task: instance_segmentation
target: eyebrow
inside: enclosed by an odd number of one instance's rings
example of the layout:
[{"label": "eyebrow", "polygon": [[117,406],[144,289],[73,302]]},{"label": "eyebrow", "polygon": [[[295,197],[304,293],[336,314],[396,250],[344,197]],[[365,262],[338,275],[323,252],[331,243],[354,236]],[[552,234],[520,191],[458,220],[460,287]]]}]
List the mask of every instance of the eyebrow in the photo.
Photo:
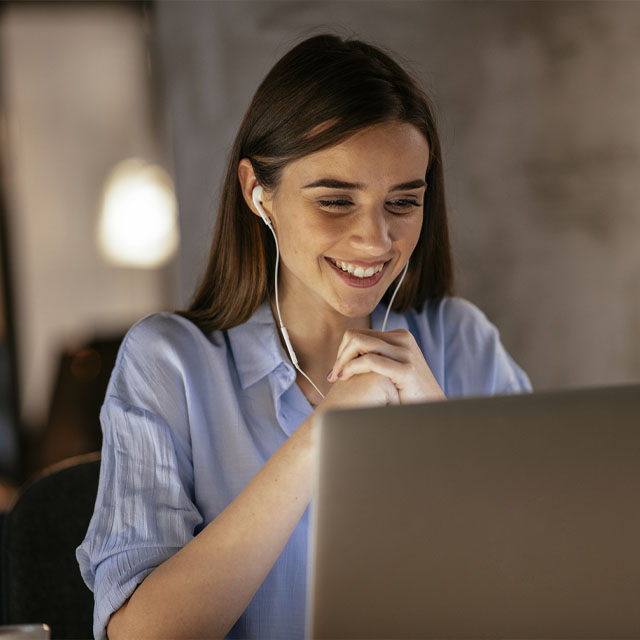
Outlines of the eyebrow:
[{"label": "eyebrow", "polygon": [[[325,178],[317,180],[302,187],[303,189],[323,187],[328,188],[342,189],[363,190],[365,189],[365,185],[361,183],[352,183],[336,179]],[[391,187],[389,191],[410,190],[421,188],[426,186],[426,182],[421,179],[398,184]]]}]

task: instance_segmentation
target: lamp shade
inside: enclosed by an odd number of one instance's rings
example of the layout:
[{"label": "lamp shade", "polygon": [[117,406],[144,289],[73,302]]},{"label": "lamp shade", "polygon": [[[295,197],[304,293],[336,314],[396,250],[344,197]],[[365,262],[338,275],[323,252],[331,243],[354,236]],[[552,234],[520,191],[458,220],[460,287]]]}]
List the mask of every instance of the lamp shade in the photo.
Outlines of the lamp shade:
[{"label": "lamp shade", "polygon": [[175,255],[179,242],[176,199],[171,178],[163,168],[134,158],[119,163],[109,174],[105,182],[98,225],[98,245],[104,258],[113,265],[152,269],[164,265]]}]

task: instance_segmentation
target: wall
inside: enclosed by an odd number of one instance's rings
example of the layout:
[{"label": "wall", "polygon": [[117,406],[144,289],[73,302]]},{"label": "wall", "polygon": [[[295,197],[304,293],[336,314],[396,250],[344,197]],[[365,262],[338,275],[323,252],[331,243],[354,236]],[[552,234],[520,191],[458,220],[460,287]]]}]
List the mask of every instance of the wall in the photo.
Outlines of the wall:
[{"label": "wall", "polygon": [[6,164],[7,208],[12,257],[23,421],[36,429],[46,419],[55,373],[62,350],[75,348],[92,337],[122,333],[138,318],[169,304],[166,271],[112,267],[97,253],[96,228],[104,179],[115,164],[133,155],[157,162],[162,156],[152,125],[151,95],[148,78],[146,41],[140,12],[135,5],[93,3],[25,3],[9,5],[0,16],[0,31],[3,108],[6,119],[7,143],[1,150]]},{"label": "wall", "polygon": [[156,5],[156,32],[160,66],[164,80],[166,119],[171,135],[181,213],[183,249],[175,270],[176,303],[186,303],[205,261],[225,156],[255,87],[278,57],[303,37],[326,29],[359,36],[383,45],[407,61],[437,102],[445,155],[451,220],[457,260],[459,293],[477,303],[500,328],[505,344],[539,389],[640,380],[640,298],[638,294],[640,214],[640,3],[582,2],[264,2],[213,2],[209,3],[161,2]]}]

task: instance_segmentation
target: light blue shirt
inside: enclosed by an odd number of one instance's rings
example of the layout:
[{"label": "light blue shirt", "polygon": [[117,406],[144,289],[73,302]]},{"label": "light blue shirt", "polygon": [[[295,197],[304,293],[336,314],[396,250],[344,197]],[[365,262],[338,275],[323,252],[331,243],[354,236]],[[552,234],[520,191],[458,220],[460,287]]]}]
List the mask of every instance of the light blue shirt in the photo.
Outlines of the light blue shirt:
[{"label": "light blue shirt", "polygon": [[[82,576],[95,595],[94,628],[95,638],[104,638],[107,621],[149,573],[191,540],[232,501],[290,434],[313,412],[296,383],[296,373],[282,347],[269,305],[265,302],[246,323],[226,331],[206,335],[188,320],[171,313],[158,313],[141,320],[128,333],[121,346],[101,413],[103,440],[100,480],[95,510],[85,539],[76,552]],[[476,307],[459,298],[445,298],[440,305],[427,305],[424,312],[390,313],[387,329],[405,328],[412,332],[441,388],[448,397],[529,391],[530,381],[502,347],[497,330]],[[232,638],[303,638],[304,632],[307,565],[308,509],[261,587],[227,637]],[[372,328],[380,330],[386,309],[380,305],[372,315]]]}]

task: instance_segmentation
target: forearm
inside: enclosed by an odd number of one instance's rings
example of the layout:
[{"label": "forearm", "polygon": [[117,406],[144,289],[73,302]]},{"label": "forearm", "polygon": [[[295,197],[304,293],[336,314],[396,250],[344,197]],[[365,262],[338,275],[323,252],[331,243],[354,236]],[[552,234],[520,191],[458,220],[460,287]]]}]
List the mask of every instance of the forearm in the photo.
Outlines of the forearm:
[{"label": "forearm", "polygon": [[277,559],[311,499],[312,488],[310,418],[276,452],[238,497],[191,542],[150,574],[138,587],[127,603],[112,616],[108,629],[109,640],[143,638],[217,638],[225,635],[245,609]]}]

